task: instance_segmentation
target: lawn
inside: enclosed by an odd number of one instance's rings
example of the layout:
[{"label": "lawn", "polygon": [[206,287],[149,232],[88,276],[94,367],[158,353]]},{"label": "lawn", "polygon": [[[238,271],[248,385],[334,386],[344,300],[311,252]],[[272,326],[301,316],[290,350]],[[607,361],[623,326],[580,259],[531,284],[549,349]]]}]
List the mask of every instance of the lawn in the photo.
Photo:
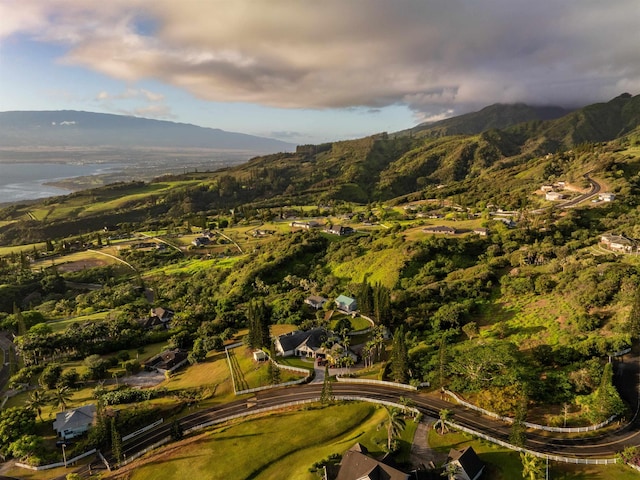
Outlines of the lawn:
[{"label": "lawn", "polygon": [[[381,445],[386,441],[385,432],[376,429],[386,416],[385,410],[370,404],[346,403],[323,408],[311,408],[270,415],[220,428],[186,440],[177,449],[173,445],[162,449],[141,464],[117,473],[116,478],[136,480],[182,477],[189,478],[223,478],[227,480],[242,480],[250,478],[257,480],[281,480],[285,471],[289,480],[317,480],[318,476],[308,471],[312,464],[334,453],[342,453],[357,442],[364,444],[374,456],[381,453]],[[301,428],[303,424],[314,428]]]},{"label": "lawn", "polygon": [[[451,448],[460,449],[470,445],[486,465],[485,472],[482,477],[494,480],[510,480],[522,478],[522,464],[518,453],[460,432],[453,432],[441,435],[431,428],[428,435],[429,446],[440,452],[447,453]],[[638,478],[638,474],[628,467],[621,465],[579,465],[550,462],[550,477],[554,479],[606,480],[614,478],[618,480],[630,480]]]},{"label": "lawn", "polygon": [[[268,362],[257,362],[253,359],[252,350],[244,346],[241,346],[229,351],[234,372],[233,371],[237,390],[243,390],[267,386],[271,385],[268,370]],[[280,382],[285,383],[291,381],[298,380],[306,376],[289,370],[281,369],[280,374]]]},{"label": "lawn", "polygon": [[61,320],[53,320],[46,323],[52,328],[53,332],[60,332],[64,330],[73,324],[78,323],[82,323],[90,321],[103,320],[108,319],[111,314],[118,314],[118,310],[113,310],[109,311],[99,312],[96,313],[69,318]]}]

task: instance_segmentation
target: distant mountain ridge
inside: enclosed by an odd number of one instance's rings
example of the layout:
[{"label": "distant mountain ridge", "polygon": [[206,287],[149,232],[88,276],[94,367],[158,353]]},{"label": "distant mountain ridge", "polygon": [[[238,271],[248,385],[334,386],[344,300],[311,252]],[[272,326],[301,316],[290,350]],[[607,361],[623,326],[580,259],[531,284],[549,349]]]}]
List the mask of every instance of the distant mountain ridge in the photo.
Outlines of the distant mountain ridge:
[{"label": "distant mountain ridge", "polygon": [[0,112],[0,144],[4,147],[86,147],[109,146],[120,147],[202,148],[219,150],[246,151],[264,154],[294,150],[296,145],[273,139],[174,122],[119,115],[67,110],[59,111],[18,111]]},{"label": "distant mountain ridge", "polygon": [[503,129],[518,124],[532,121],[557,119],[568,114],[571,110],[556,106],[532,106],[521,103],[514,104],[495,104],[485,107],[478,111],[465,114],[434,122],[423,123],[399,133],[409,133],[421,136],[428,136],[437,137],[453,135],[475,135],[491,129]]}]

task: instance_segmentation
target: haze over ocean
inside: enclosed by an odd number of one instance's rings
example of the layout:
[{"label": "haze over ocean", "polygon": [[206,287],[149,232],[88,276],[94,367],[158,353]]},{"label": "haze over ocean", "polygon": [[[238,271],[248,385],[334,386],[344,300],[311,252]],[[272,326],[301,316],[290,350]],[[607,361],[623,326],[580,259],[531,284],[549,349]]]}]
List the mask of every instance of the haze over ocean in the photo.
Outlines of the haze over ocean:
[{"label": "haze over ocean", "polygon": [[30,200],[71,193],[70,191],[52,186],[45,183],[68,178],[100,174],[117,168],[118,164],[84,164],[80,165],[74,164],[52,163],[39,162],[41,163],[0,163],[0,203]]}]

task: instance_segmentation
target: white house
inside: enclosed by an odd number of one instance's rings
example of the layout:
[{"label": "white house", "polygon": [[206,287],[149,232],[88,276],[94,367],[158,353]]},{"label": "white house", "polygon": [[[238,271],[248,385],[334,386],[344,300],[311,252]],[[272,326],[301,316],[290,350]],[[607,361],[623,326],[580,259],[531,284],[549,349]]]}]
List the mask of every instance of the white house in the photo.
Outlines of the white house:
[{"label": "white house", "polygon": [[96,411],[96,407],[93,403],[78,408],[61,412],[56,415],[56,419],[53,423],[53,428],[57,433],[59,437],[65,440],[77,437],[88,431],[95,421]]},{"label": "white house", "polygon": [[607,202],[610,202],[614,200],[615,198],[615,194],[613,193],[603,192],[605,193],[600,193],[598,196],[599,200]]},{"label": "white house", "polygon": [[564,194],[560,193],[561,192],[550,191],[545,194],[545,199],[549,201],[556,201],[561,200],[565,198]]},{"label": "white house", "polygon": [[308,305],[317,310],[321,309],[323,306],[327,301],[327,299],[323,297],[315,295],[311,295],[304,300],[304,303]]}]

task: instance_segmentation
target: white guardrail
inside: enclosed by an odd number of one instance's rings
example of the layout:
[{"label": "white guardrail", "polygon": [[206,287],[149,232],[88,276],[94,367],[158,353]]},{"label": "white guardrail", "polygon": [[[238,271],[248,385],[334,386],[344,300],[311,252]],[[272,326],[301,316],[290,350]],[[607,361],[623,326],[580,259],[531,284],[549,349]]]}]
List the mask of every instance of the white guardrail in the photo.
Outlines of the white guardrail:
[{"label": "white guardrail", "polygon": [[566,457],[542,453],[524,448],[515,446],[509,443],[474,430],[454,423],[450,421],[445,421],[445,423],[452,428],[459,430],[491,442],[516,451],[526,452],[537,457],[563,463],[597,465],[606,465],[618,463],[617,458],[586,458]]},{"label": "white guardrail", "polygon": [[336,376],[336,380],[341,383],[367,384],[389,386],[408,390],[417,391],[418,387],[407,384],[385,381],[369,379],[361,379],[348,377]]},{"label": "white guardrail", "polygon": [[130,434],[126,435],[122,437],[122,441],[124,442],[141,434],[163,423],[164,420],[161,417],[161,419],[138,430]]},{"label": "white guardrail", "polygon": [[[614,415],[604,421],[596,425],[592,425],[584,427],[553,427],[526,422],[523,422],[525,426],[532,429],[561,433],[574,433],[594,431],[602,428],[611,423],[618,415]],[[489,417],[503,421],[503,422],[512,424],[515,420],[513,418],[502,416],[494,412],[489,411],[465,401],[458,396],[453,392],[447,390],[443,390],[443,393],[453,398],[460,404],[468,408],[479,412]]]}]

